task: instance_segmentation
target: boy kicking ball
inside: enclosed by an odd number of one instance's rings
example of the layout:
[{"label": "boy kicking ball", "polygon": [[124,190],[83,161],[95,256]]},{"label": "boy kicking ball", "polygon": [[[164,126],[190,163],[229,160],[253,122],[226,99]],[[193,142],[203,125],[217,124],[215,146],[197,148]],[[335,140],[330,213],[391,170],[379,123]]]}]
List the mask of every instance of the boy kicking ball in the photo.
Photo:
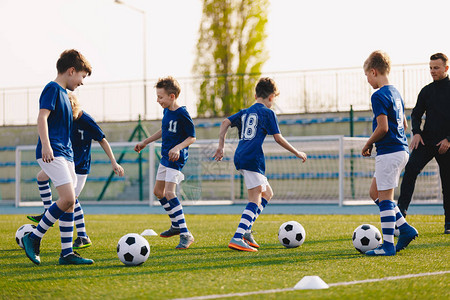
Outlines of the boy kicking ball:
[{"label": "boy kicking ball", "polygon": [[[409,158],[408,146],[405,131],[407,124],[404,114],[404,104],[400,94],[396,88],[389,84],[389,75],[391,64],[389,56],[383,51],[374,51],[364,63],[364,71],[369,83],[374,89],[378,89],[371,97],[372,108],[374,114],[372,134],[362,150],[362,156],[370,157],[374,142],[377,150],[375,162],[375,172],[370,189],[370,196],[378,206],[380,211],[383,239],[384,243],[374,250],[368,251],[364,254],[371,256],[391,256],[407,247],[410,242],[418,236],[417,230],[408,224],[393,200],[394,190],[398,185],[399,177]],[[400,232],[397,244],[394,247],[394,232],[396,224]]]}]

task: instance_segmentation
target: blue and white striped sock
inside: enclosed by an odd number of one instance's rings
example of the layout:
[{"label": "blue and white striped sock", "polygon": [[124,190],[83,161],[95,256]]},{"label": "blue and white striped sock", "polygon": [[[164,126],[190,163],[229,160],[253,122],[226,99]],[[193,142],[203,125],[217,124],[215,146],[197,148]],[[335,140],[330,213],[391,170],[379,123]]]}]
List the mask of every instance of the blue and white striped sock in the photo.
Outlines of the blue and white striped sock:
[{"label": "blue and white striped sock", "polygon": [[180,228],[179,227],[177,220],[174,217],[172,212],[171,205],[168,200],[164,197],[161,199],[159,199],[159,201],[161,205],[165,210],[170,218],[172,227],[176,228]]},{"label": "blue and white striped sock", "polygon": [[[396,219],[396,224],[395,224],[398,229],[403,228],[409,227],[409,225],[404,217],[400,211],[397,205],[394,202],[395,207],[394,208]],[[378,198],[374,201],[379,207],[379,200]]]},{"label": "blue and white striped sock", "polygon": [[37,181],[37,183],[39,191],[40,196],[44,206],[45,210],[48,210],[52,203],[52,194],[50,186],[49,180],[45,180],[47,181]]},{"label": "blue and white striped sock", "polygon": [[77,198],[76,201],[74,211],[74,225],[76,226],[77,234],[78,237],[87,237],[86,229],[85,226],[84,215],[83,210]]},{"label": "blue and white striped sock", "polygon": [[72,212],[66,212],[60,217],[59,222],[61,241],[61,256],[64,257],[72,253],[73,253],[72,243],[73,241],[73,237],[74,213]]},{"label": "blue and white striped sock", "polygon": [[49,208],[44,214],[44,215],[38,225],[37,228],[34,229],[30,235],[30,238],[40,240],[47,231],[64,213],[57,205],[55,201]]},{"label": "blue and white striped sock", "polygon": [[395,206],[394,209],[396,216],[396,225],[399,230],[401,230],[404,228],[410,227],[409,226],[409,225],[404,217],[400,211],[397,205],[394,203]]},{"label": "blue and white striped sock", "polygon": [[262,212],[268,203],[268,202],[265,198],[261,198],[261,203],[258,208],[254,218],[249,227],[247,230],[248,231],[250,231],[254,223],[258,217]]},{"label": "blue and white striped sock", "polygon": [[394,208],[395,208],[395,202],[388,200],[382,200],[379,204],[381,223],[384,245],[387,247],[394,247],[394,232],[396,220],[396,216]]},{"label": "blue and white striped sock", "polygon": [[189,231],[187,227],[183,210],[183,208],[177,197],[176,197],[168,201],[171,207],[171,214],[168,216],[171,216],[171,220],[173,218],[177,223],[177,224],[180,229],[180,234],[185,234],[189,233]]},{"label": "blue and white striped sock", "polygon": [[243,234],[244,234],[249,227],[255,217],[258,208],[257,204],[253,203],[254,202],[249,202],[243,212],[241,218],[240,222],[236,231],[233,237],[234,238],[238,239],[242,239]]}]

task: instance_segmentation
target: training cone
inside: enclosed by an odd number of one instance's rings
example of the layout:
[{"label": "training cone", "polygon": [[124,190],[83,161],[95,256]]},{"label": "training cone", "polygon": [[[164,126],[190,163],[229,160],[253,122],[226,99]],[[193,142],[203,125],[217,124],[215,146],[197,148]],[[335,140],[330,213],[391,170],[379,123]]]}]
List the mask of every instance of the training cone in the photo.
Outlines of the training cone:
[{"label": "training cone", "polygon": [[328,284],[327,284],[318,276],[304,276],[294,287],[295,290],[314,289],[325,289],[329,288]]},{"label": "training cone", "polygon": [[144,236],[157,236],[157,234],[154,230],[150,229],[147,229],[145,230],[139,235]]}]

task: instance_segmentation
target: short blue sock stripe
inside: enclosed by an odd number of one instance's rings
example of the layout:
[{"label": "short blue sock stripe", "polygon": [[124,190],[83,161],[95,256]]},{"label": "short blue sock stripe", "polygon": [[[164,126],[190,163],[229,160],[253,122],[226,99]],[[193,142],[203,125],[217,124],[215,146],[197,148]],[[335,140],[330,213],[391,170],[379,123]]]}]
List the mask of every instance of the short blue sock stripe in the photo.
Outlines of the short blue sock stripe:
[{"label": "short blue sock stripe", "polygon": [[76,206],[74,210],[74,213],[76,213],[82,210],[81,206]]},{"label": "short blue sock stripe", "polygon": [[159,200],[160,204],[163,206],[167,204],[168,202],[168,200],[164,197],[160,199]]},{"label": "short blue sock stripe", "polygon": [[168,201],[171,206],[171,208],[173,208],[179,205],[180,205],[180,203],[177,197],[174,198]]},{"label": "short blue sock stripe", "polygon": [[61,237],[61,243],[71,243],[73,239],[72,237]]},{"label": "short blue sock stripe", "polygon": [[176,211],[170,216],[175,217],[176,217],[182,214],[183,214],[183,213],[182,209]]},{"label": "short blue sock stripe", "polygon": [[74,221],[76,221],[82,219],[83,219],[83,215],[79,215],[74,217]]},{"label": "short blue sock stripe", "polygon": [[37,181],[37,184],[40,185],[44,185],[49,183],[49,180],[45,180],[47,181]]},{"label": "short blue sock stripe", "polygon": [[243,213],[242,218],[248,220],[250,222],[254,221],[253,220],[253,218],[246,214],[244,214]]},{"label": "short blue sock stripe", "polygon": [[84,223],[80,223],[76,225],[76,228],[81,228],[85,227],[85,224]]},{"label": "short blue sock stripe", "polygon": [[381,217],[381,222],[394,222],[394,224],[396,220],[395,216],[383,216],[385,217]]}]

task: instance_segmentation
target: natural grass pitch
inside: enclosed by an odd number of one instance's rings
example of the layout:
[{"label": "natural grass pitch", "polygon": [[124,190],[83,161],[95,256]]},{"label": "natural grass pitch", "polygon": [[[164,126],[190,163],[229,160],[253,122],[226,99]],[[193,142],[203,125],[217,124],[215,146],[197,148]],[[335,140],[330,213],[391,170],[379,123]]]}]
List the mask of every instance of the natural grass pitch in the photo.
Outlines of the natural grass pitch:
[{"label": "natural grass pitch", "polygon": [[[189,228],[195,237],[195,243],[188,250],[175,250],[180,238],[146,237],[152,247],[149,259],[139,267],[127,267],[118,260],[116,249],[118,239],[128,233],[140,233],[149,227],[158,233],[171,226],[168,217],[164,215],[85,215],[87,231],[93,243],[92,247],[78,251],[82,256],[94,259],[96,264],[89,266],[58,266],[60,247],[58,227],[51,228],[42,241],[41,250],[41,266],[36,266],[27,259],[23,250],[19,248],[14,239],[15,232],[21,225],[31,223],[24,215],[0,215],[0,299],[121,299],[165,299],[291,288],[304,276],[319,275],[327,284],[334,283],[450,270],[450,235],[443,235],[443,216],[408,215],[408,221],[419,230],[419,237],[410,246],[393,257],[366,257],[355,250],[351,238],[354,228],[366,222],[380,228],[379,217],[375,215],[267,215],[262,214],[254,226],[255,238],[261,247],[258,253],[239,252],[228,249],[227,245],[239,222],[239,215],[187,215],[186,220]],[[325,290],[302,290],[250,296],[259,299],[378,299],[450,299],[450,274],[446,274],[342,286],[333,286]],[[278,243],[277,234],[280,224],[290,220],[300,221],[306,231],[306,240],[300,248],[287,249]]]}]

